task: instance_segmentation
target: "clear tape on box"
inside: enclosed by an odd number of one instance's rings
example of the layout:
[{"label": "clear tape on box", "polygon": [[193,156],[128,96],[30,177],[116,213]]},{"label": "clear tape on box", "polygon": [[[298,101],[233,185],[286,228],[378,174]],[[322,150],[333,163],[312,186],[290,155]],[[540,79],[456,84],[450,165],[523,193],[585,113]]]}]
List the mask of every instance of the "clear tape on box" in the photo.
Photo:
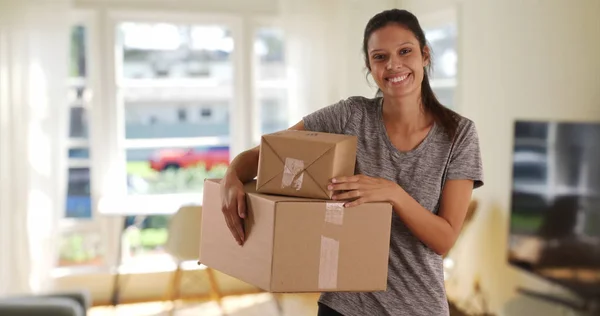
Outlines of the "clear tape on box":
[{"label": "clear tape on box", "polygon": [[296,190],[299,191],[302,187],[304,171],[304,161],[287,157],[285,161],[281,186],[282,188],[291,187]]},{"label": "clear tape on box", "polygon": [[340,203],[336,202],[336,203],[331,202],[326,204],[325,221],[329,223],[337,225],[342,225],[343,223],[344,211],[344,203]]},{"label": "clear tape on box", "polygon": [[[339,254],[339,241],[329,237],[321,236],[320,262],[319,266],[318,285],[320,289],[327,290],[337,288]],[[325,222],[340,226],[343,224],[344,210],[344,204],[339,202],[334,202],[330,203],[326,203]]]},{"label": "clear tape on box", "polygon": [[318,285],[320,289],[333,289],[337,288],[337,275],[338,269],[339,247],[339,241],[329,237],[321,236],[321,243],[320,260],[318,280]]}]

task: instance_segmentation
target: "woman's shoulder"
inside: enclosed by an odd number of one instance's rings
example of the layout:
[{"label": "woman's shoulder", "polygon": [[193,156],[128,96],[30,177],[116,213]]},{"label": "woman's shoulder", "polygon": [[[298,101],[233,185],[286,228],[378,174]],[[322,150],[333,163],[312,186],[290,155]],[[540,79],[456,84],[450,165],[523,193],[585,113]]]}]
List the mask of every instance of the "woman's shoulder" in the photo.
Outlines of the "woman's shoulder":
[{"label": "woman's shoulder", "polygon": [[[454,140],[460,137],[466,133],[470,133],[476,130],[474,121],[468,117],[446,107],[446,112],[445,116],[447,119],[449,115],[450,119],[454,121],[454,129],[453,127],[454,135]],[[441,124],[445,127],[441,131],[446,137],[449,135],[447,128],[450,126],[446,124]],[[447,138],[447,140],[451,142],[453,139]]]},{"label": "woman's shoulder", "polygon": [[303,117],[304,125],[307,130],[342,134],[347,132],[346,126],[357,126],[356,122],[365,121],[364,118],[370,108],[374,108],[377,103],[377,99],[371,99],[360,96],[352,96],[317,110]]},{"label": "woman's shoulder", "polygon": [[373,108],[381,102],[382,98],[380,97],[369,98],[364,96],[351,96],[341,101],[355,107],[364,108],[370,109]]},{"label": "woman's shoulder", "polygon": [[367,115],[372,113],[376,113],[378,107],[381,103],[381,98],[376,97],[374,98],[370,98],[363,96],[351,96],[346,98],[339,101],[332,105],[332,108],[342,112],[351,112],[355,116]]},{"label": "woman's shoulder", "polygon": [[455,112],[454,111],[457,124],[456,137],[457,138],[459,138],[466,135],[475,133],[476,135],[476,126],[475,122],[471,119],[463,115],[462,115]]}]

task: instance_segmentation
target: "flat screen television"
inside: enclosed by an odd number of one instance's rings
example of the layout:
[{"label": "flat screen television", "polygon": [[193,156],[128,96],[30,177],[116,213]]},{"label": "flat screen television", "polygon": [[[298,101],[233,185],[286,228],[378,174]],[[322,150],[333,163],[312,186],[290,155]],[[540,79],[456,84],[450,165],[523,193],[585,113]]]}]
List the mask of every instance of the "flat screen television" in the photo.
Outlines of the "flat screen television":
[{"label": "flat screen television", "polygon": [[508,258],[510,264],[565,287],[587,300],[599,301],[600,297],[600,123],[591,123],[527,121],[516,121],[514,127],[514,145],[512,159],[512,190],[510,206],[510,224]]}]

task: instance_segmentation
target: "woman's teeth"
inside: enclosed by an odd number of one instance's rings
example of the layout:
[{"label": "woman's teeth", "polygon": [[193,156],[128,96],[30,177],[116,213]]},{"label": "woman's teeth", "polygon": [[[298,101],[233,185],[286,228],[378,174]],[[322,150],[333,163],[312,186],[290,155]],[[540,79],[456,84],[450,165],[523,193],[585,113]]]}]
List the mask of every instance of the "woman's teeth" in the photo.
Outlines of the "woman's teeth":
[{"label": "woman's teeth", "polygon": [[389,78],[388,80],[393,83],[398,83],[406,79],[409,75],[410,74],[407,74],[402,76]]}]

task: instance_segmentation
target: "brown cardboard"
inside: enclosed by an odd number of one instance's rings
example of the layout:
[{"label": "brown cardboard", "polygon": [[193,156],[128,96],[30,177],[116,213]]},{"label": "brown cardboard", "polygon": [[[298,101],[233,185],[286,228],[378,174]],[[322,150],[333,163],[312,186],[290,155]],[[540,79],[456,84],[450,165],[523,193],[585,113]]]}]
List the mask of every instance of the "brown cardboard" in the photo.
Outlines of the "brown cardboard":
[{"label": "brown cardboard", "polygon": [[243,246],[238,245],[227,226],[221,209],[219,180],[205,180],[200,253],[200,263],[269,292],[384,291],[387,284],[390,232],[392,211],[389,203],[370,203],[351,208],[341,208],[339,202],[254,193],[255,183],[246,184],[246,200],[248,216],[245,222],[246,240]]},{"label": "brown cardboard", "polygon": [[261,140],[257,182],[257,192],[261,193],[321,199],[331,199],[331,193],[327,188],[330,179],[339,176],[349,176],[354,175],[356,156],[357,136],[290,130],[264,135]]}]

